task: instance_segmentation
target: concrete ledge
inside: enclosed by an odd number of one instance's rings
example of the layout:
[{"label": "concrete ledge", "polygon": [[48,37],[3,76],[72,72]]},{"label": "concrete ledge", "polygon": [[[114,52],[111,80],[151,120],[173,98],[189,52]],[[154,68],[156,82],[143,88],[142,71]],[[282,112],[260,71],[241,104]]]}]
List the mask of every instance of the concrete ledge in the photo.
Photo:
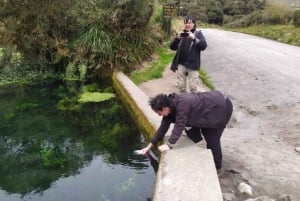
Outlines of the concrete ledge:
[{"label": "concrete ledge", "polygon": [[[173,149],[162,154],[160,158],[159,167],[157,174],[153,196],[153,201],[223,201],[221,190],[217,174],[215,168],[212,155],[210,150],[201,148],[185,136],[181,136],[177,144]],[[143,121],[145,125],[138,124],[140,128],[142,126],[149,127],[142,130],[147,131],[146,134],[151,136],[159,126],[161,118],[155,113],[152,110],[148,104],[149,97],[138,88],[127,76],[120,72],[115,72],[113,78],[114,86],[118,86],[116,90],[119,95],[121,94],[123,98],[127,96],[127,104],[125,100],[124,103],[127,108],[131,108],[129,112],[136,116],[145,117],[148,122]]]}]

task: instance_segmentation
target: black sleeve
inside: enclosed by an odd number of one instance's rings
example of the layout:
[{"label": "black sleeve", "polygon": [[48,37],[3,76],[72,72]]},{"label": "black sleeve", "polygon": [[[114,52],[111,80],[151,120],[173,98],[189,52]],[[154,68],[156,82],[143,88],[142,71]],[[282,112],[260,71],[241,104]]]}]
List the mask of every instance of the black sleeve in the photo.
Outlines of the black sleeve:
[{"label": "black sleeve", "polygon": [[177,50],[178,49],[178,45],[180,41],[180,39],[178,38],[173,38],[175,39],[171,42],[170,47],[171,50]]},{"label": "black sleeve", "polygon": [[160,141],[163,140],[164,137],[168,130],[170,126],[171,122],[167,117],[163,117],[160,125],[157,131],[156,132],[155,136],[152,138],[151,142],[154,146],[155,145]]},{"label": "black sleeve", "polygon": [[205,38],[201,31],[199,30],[200,31],[196,31],[195,34],[196,40],[195,38],[195,43],[197,46],[198,47],[199,47],[201,51],[205,50],[207,46],[207,43]]}]

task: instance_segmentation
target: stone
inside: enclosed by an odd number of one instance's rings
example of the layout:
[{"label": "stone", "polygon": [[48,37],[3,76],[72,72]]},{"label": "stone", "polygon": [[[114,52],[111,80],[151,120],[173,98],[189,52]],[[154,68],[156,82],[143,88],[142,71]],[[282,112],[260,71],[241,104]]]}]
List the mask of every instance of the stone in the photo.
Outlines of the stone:
[{"label": "stone", "polygon": [[243,182],[242,182],[238,185],[238,189],[240,193],[244,193],[251,196],[253,194],[252,191],[252,187],[249,185]]},{"label": "stone", "polygon": [[234,201],[235,199],[235,195],[231,193],[223,193],[223,197],[224,201]]}]

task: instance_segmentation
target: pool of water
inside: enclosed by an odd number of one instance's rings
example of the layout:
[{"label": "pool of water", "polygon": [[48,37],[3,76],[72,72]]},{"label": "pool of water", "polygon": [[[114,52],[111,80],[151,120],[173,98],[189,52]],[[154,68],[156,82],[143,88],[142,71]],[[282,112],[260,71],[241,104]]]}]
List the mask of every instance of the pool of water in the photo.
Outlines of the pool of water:
[{"label": "pool of water", "polygon": [[62,109],[61,105],[73,107],[73,100],[82,88],[76,83],[70,83],[54,81],[28,87],[10,88],[0,89],[0,201],[115,201],[147,201],[151,200],[154,184],[156,168],[156,162],[145,157],[134,155],[134,150],[139,149],[145,146],[142,136],[133,123],[117,98],[101,103],[89,103],[80,105],[80,109],[70,110]]}]

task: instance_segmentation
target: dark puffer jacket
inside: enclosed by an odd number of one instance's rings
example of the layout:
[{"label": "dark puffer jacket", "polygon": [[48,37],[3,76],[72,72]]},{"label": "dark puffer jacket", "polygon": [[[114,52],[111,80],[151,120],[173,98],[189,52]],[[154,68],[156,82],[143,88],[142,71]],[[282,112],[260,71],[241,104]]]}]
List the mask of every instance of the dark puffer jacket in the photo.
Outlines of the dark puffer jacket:
[{"label": "dark puffer jacket", "polygon": [[227,108],[226,98],[220,91],[214,90],[216,91],[202,92],[198,93],[178,94],[173,93],[169,95],[169,99],[171,104],[171,113],[167,116],[163,117],[160,126],[157,131],[155,135],[151,141],[152,144],[157,144],[158,141],[162,140],[169,128],[171,123],[175,123],[175,124],[170,137],[168,141],[172,144],[175,144],[181,135],[185,127],[212,128],[225,128],[228,121],[228,113],[232,113],[232,108]]},{"label": "dark puffer jacket", "polygon": [[[200,58],[201,54],[201,51],[205,50],[207,46],[207,43],[201,31],[193,29],[192,31],[195,35],[195,39],[191,44],[190,48],[189,49],[187,60],[185,66],[190,69],[195,70],[199,70],[201,62]],[[170,50],[177,50],[172,62],[171,67],[170,69],[175,72],[177,70],[179,62],[179,58],[181,47],[181,39],[177,38],[176,38],[171,42],[170,46]]]}]

